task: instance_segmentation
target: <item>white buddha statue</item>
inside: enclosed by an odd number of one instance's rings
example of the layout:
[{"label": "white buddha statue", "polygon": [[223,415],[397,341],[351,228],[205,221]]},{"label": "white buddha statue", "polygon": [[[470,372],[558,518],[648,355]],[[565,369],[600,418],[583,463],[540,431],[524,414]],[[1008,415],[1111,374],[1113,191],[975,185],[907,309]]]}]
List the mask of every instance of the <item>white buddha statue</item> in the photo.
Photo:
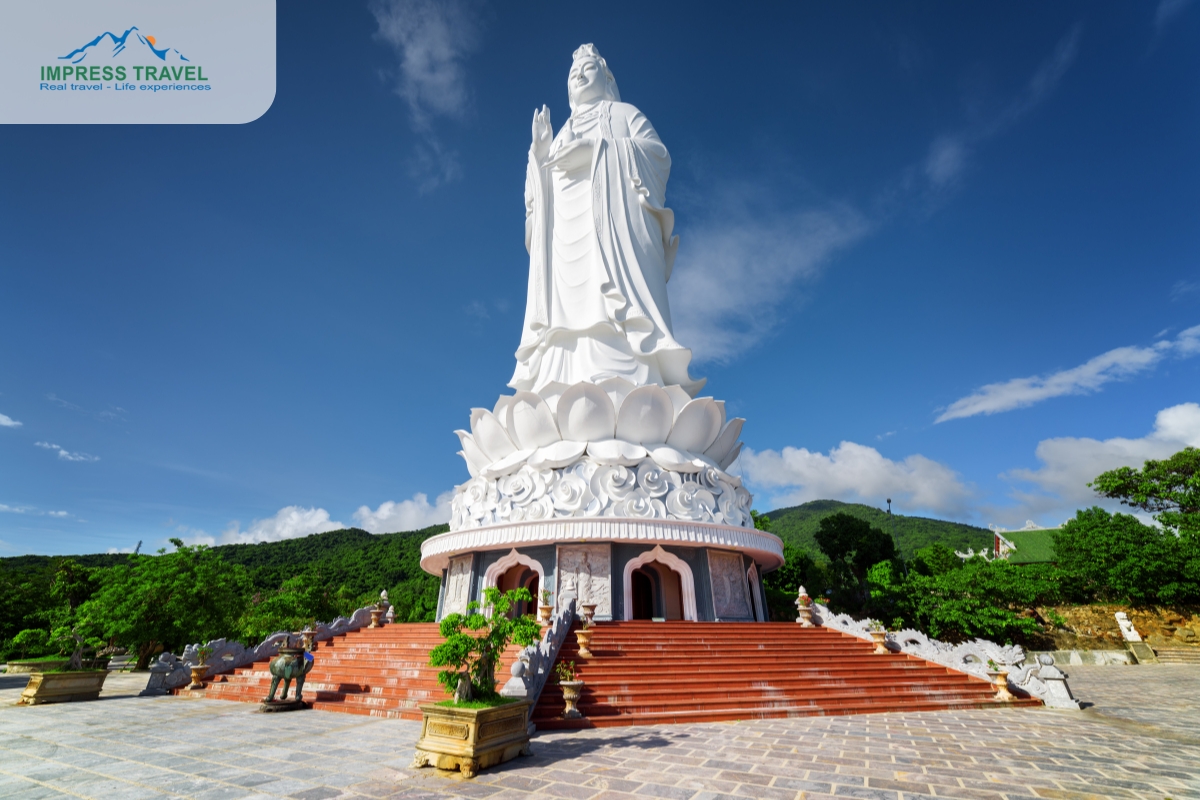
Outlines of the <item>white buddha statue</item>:
[{"label": "white buddha statue", "polygon": [[693,397],[705,383],[688,375],[691,352],[674,340],[666,288],[679,240],[673,235],[674,214],[663,202],[672,160],[647,118],[634,106],[621,102],[615,79],[595,47],[588,43],[575,51],[568,81],[571,116],[555,137],[546,106],[534,114],[526,180],[526,244],[530,257],[527,309],[514,375],[508,385],[515,389],[536,392],[554,383],[598,382],[617,376],[636,384],[679,385]]}]

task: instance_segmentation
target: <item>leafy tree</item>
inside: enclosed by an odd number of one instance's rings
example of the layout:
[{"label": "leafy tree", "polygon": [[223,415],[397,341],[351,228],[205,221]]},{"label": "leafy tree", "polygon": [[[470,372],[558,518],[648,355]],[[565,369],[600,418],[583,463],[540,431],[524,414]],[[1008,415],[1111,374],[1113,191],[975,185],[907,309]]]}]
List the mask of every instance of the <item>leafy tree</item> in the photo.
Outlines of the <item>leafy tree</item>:
[{"label": "leafy tree", "polygon": [[72,558],[64,558],[57,566],[50,588],[50,595],[65,605],[68,612],[75,609],[92,596],[98,586],[94,570],[84,566]]},{"label": "leafy tree", "polygon": [[901,610],[904,598],[903,588],[905,579],[900,569],[898,561],[882,561],[867,569],[866,579],[869,595],[865,610],[870,616],[885,620],[897,620],[896,616]]},{"label": "leafy tree", "polygon": [[1154,513],[1157,520],[1166,527],[1185,533],[1200,536],[1200,449],[1188,447],[1164,460],[1148,460],[1140,470],[1129,467],[1104,472],[1088,485],[1096,490],[1102,496],[1120,500],[1122,504]]},{"label": "leafy tree", "polygon": [[830,587],[826,568],[807,551],[790,544],[784,543],[784,564],[777,569],[764,575],[763,580],[771,619],[778,621],[792,621],[796,615],[795,603],[799,587],[803,585],[811,596],[820,596]]},{"label": "leafy tree", "polygon": [[21,658],[36,657],[46,654],[49,643],[49,635],[47,631],[40,628],[21,630],[12,640],[12,645],[19,650]]},{"label": "leafy tree", "polygon": [[1082,602],[1101,601],[1130,602],[1136,604],[1159,602],[1169,604],[1200,600],[1200,554],[1196,547],[1196,536],[1180,535],[1144,524],[1134,517],[1124,514],[1111,514],[1098,507],[1080,511],[1054,535],[1056,557],[1069,593]]},{"label": "leafy tree", "polygon": [[256,593],[237,624],[237,628],[242,641],[254,644],[279,631],[297,631],[318,620],[328,622],[340,615],[337,593],[330,591],[326,585],[307,576],[298,576],[284,582],[276,592]]},{"label": "leafy tree", "polygon": [[905,619],[914,622],[914,626],[937,638],[958,641],[979,637],[1009,641],[1036,633],[1040,628],[1027,610],[1037,605],[1050,604],[1058,599],[1059,574],[1056,568],[1046,565],[1014,565],[1002,560],[987,561],[975,557],[961,567],[932,577],[910,572],[903,586],[902,607]]},{"label": "leafy tree", "polygon": [[836,513],[822,519],[815,535],[818,545],[829,560],[832,576],[838,587],[861,603],[869,597],[866,585],[867,571],[877,563],[894,559],[897,555],[894,542],[886,532],[859,518],[843,513]]},{"label": "leafy tree", "polygon": [[227,563],[207,546],[185,546],[180,539],[170,539],[176,551],[168,554],[162,549],[157,556],[143,555],[131,556],[128,563],[108,570],[98,591],[77,610],[84,630],[127,647],[138,654],[137,668],[144,669],[155,652],[161,649],[177,650],[188,643],[233,635],[250,593],[250,584],[244,568]]},{"label": "leafy tree", "polygon": [[770,517],[757,511],[752,508],[751,513],[753,524],[756,529],[767,532],[772,532],[772,526]]},{"label": "leafy tree", "polygon": [[532,603],[532,594],[524,587],[501,592],[495,587],[488,587],[483,590],[484,606],[473,600],[468,605],[466,614],[453,613],[446,616],[440,624],[440,633],[446,640],[430,651],[430,666],[450,667],[439,672],[439,682],[458,699],[490,699],[495,697],[495,670],[501,656],[511,641],[526,647],[538,639],[541,628],[532,616],[510,617],[513,605],[521,601]]},{"label": "leafy tree", "polygon": [[941,543],[935,543],[929,546],[918,550],[909,565],[910,570],[926,576],[932,576],[941,575],[954,569],[961,568],[962,562],[953,549]]}]

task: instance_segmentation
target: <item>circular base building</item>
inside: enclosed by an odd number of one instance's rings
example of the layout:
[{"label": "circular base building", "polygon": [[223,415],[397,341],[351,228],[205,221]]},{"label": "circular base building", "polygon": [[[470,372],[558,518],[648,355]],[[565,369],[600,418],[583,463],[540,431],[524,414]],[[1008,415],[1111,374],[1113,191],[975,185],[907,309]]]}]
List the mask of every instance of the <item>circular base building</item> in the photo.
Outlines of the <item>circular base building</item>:
[{"label": "circular base building", "polygon": [[427,539],[422,546],[422,568],[442,577],[438,616],[465,611],[468,601],[481,599],[484,587],[528,588],[535,598],[547,590],[557,608],[572,599],[595,604],[599,620],[763,621],[768,617],[760,576],[784,563],[780,538],[754,528],[749,510],[751,498],[739,478],[724,471],[740,450],[741,419],[725,421],[723,403],[709,398],[691,398],[678,387],[640,386],[615,377],[599,384],[583,383],[542,393],[522,392],[500,398],[494,410],[475,409],[471,416],[471,431],[457,431],[472,479],[456,488],[450,532]]}]

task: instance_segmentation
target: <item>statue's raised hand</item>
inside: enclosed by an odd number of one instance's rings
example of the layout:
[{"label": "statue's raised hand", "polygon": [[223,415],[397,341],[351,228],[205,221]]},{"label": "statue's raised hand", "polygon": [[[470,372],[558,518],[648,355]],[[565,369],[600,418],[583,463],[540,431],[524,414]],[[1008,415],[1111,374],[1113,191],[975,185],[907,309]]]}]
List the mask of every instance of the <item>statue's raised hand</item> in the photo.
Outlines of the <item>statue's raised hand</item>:
[{"label": "statue's raised hand", "polygon": [[553,138],[553,132],[550,119],[550,111],[544,104],[540,110],[535,111],[532,124],[532,142],[531,149],[538,162],[544,162],[548,155]]}]

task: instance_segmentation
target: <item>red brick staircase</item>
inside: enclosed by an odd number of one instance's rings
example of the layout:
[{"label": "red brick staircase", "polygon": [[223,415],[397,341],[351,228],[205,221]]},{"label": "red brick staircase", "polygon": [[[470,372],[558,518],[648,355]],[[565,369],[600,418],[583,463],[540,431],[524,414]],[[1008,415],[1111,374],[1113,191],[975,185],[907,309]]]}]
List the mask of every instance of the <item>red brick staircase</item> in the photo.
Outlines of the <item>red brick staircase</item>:
[{"label": "red brick staircase", "polygon": [[[585,685],[580,706],[586,719],[562,720],[562,692],[552,678],[533,713],[533,720],[540,729],[641,725],[679,722],[1000,706],[989,683],[908,656],[873,654],[871,643],[824,628],[804,629],[794,623],[609,622],[595,625],[591,659],[580,659],[573,635],[564,646],[559,659],[573,660]],[[306,678],[304,696],[317,709],[389,718],[420,719],[419,705],[448,697],[437,680],[438,669],[428,665],[429,651],[441,641],[437,624],[396,624],[344,634],[318,645],[313,669]],[[207,698],[259,703],[268,694],[270,677],[265,660],[215,678],[204,693]],[[518,648],[507,651],[496,676],[503,682]],[[1020,700],[1017,704],[1038,704],[1037,700]]]},{"label": "red brick staircase", "polygon": [[[448,695],[437,679],[439,668],[428,666],[429,651],[441,641],[437,623],[423,624],[394,624],[375,629],[364,629],[335,637],[318,645],[313,669],[306,678],[303,696],[317,709],[390,718],[421,720],[420,704],[447,699]],[[267,696],[271,678],[266,660],[214,678],[205,691],[205,698],[259,702]],[[496,674],[502,680],[506,680],[515,648],[510,648]]]},{"label": "red brick staircase", "polygon": [[[573,635],[560,652],[560,660],[573,660],[584,685],[579,707],[585,718],[565,721],[559,717],[564,708],[561,690],[553,680],[547,685],[532,717],[539,729],[582,728],[781,717],[999,706],[989,683],[903,654],[875,655],[871,643],[826,628],[802,628],[794,623],[613,622],[595,625],[590,659],[580,659]],[[1038,700],[1024,699],[1014,704],[1041,705]]]}]

